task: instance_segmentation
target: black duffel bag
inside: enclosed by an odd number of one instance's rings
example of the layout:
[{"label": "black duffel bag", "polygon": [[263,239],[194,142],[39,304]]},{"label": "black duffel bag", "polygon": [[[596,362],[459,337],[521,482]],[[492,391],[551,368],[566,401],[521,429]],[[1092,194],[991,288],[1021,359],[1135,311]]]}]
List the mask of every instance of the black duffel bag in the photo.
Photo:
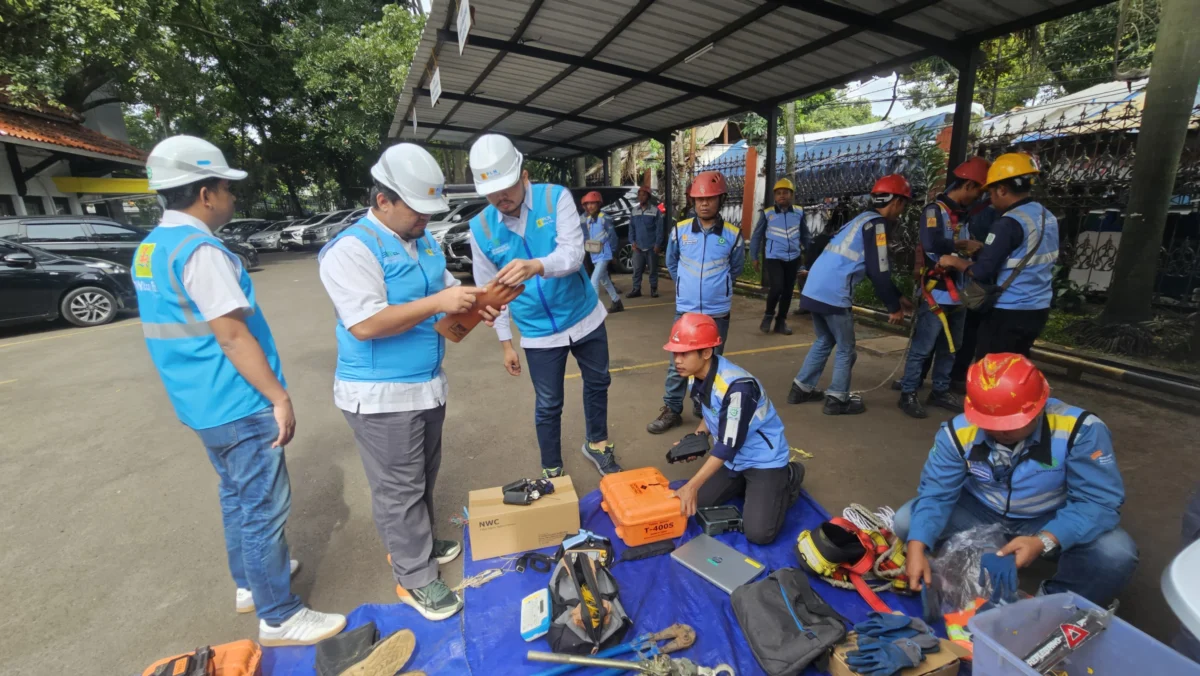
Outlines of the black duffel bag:
[{"label": "black duffel bag", "polygon": [[775,571],[762,580],[738,587],[732,594],[732,605],[739,624],[760,666],[770,676],[794,676],[816,661],[820,670],[826,671],[831,649],[846,638],[846,620],[823,600],[810,586],[807,575],[798,568],[786,568]]}]

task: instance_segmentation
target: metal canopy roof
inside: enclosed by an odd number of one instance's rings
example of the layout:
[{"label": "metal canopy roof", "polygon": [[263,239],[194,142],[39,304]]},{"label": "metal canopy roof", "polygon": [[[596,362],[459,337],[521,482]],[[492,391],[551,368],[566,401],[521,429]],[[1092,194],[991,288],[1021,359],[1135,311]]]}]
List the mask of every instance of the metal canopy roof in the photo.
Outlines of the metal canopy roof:
[{"label": "metal canopy roof", "polygon": [[[997,3],[974,0],[590,0],[472,0],[474,20],[464,54],[458,55],[455,1],[435,0],[400,98],[389,136],[393,139],[467,147],[478,135],[491,131],[508,135],[526,155],[556,158],[602,153],[638,140],[663,137],[674,130],[752,110],[769,110],[775,105],[938,54],[957,64],[981,41],[1101,5],[1111,0],[1007,0]],[[440,68],[442,94],[436,107],[430,107],[429,82],[435,66]],[[419,128],[414,136],[411,121],[414,106]]]}]

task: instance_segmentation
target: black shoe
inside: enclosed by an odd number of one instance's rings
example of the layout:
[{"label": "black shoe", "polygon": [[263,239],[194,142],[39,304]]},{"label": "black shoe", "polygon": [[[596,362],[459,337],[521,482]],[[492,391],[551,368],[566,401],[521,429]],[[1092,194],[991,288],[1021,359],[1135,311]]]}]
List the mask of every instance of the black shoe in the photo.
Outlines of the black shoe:
[{"label": "black shoe", "polygon": [[610,305],[608,312],[611,313],[618,313],[624,311],[625,309],[621,300],[618,299]]},{"label": "black shoe", "polygon": [[653,421],[647,425],[647,431],[652,434],[661,434],[675,427],[681,426],[683,422],[680,413],[674,412],[667,406],[663,406],[658,417]]},{"label": "black shoe", "polygon": [[864,403],[859,395],[851,395],[844,401],[832,396],[826,396],[823,409],[823,413],[827,415],[855,415],[864,413],[866,408]]},{"label": "black shoe", "polygon": [[796,404],[821,400],[824,396],[824,392],[820,390],[805,390],[793,382],[787,398],[787,403],[792,404]]},{"label": "black shoe", "polygon": [[966,395],[966,381],[952,381],[950,387],[950,391],[956,394],[961,395]]},{"label": "black shoe", "polygon": [[772,329],[773,316],[767,313],[760,324],[760,331],[765,334],[770,333]]},{"label": "black shoe", "polygon": [[787,326],[786,320],[782,319],[775,319],[774,332],[778,334],[787,335],[793,335],[793,331]]},{"label": "black shoe", "polygon": [[319,642],[316,646],[315,665],[318,676],[340,676],[353,668],[359,668],[354,673],[395,673],[402,670],[411,657],[415,649],[415,637],[409,629],[401,630],[379,641],[377,626],[372,621],[359,627],[339,634]]},{"label": "black shoe", "polygon": [[638,298],[642,296],[640,289],[634,289],[624,296],[628,299]]},{"label": "black shoe", "polygon": [[659,294],[656,289],[651,289],[650,297],[653,298],[658,298]]},{"label": "black shoe", "polygon": [[935,406],[957,413],[963,413],[963,407],[962,403],[956,395],[948,391],[943,392],[931,392],[928,396],[925,403],[931,406]]},{"label": "black shoe", "polygon": [[898,401],[898,407],[907,415],[912,418],[921,419],[927,418],[928,414],[920,402],[915,392],[907,392],[902,393]]}]

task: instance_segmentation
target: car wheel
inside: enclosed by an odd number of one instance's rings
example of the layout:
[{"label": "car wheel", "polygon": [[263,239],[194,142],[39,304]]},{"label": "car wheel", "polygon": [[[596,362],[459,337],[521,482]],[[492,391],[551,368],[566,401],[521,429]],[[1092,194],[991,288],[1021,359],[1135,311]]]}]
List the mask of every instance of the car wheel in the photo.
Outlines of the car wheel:
[{"label": "car wheel", "polygon": [[615,262],[618,273],[628,274],[632,272],[633,266],[633,251],[631,243],[626,243],[618,252]]},{"label": "car wheel", "polygon": [[102,325],[110,322],[116,317],[118,304],[114,296],[108,291],[98,287],[80,287],[70,291],[63,297],[60,307],[61,315],[69,322],[77,326],[85,327]]}]

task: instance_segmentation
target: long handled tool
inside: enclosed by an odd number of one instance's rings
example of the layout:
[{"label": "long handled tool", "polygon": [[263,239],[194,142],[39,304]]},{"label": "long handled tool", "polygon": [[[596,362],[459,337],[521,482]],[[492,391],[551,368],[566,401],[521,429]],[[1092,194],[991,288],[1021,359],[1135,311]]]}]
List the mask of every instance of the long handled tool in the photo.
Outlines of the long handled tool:
[{"label": "long handled tool", "polygon": [[[632,641],[599,652],[594,658],[610,658],[631,653],[635,653],[641,660],[649,660],[661,654],[667,654],[684,650],[694,645],[696,636],[693,628],[685,624],[674,624],[659,632],[643,634]],[[553,668],[539,673],[533,676],[558,676],[583,667],[583,663],[560,662],[563,666]],[[622,671],[629,671],[628,662],[620,662]],[[556,660],[540,660],[530,657],[531,660],[553,662]],[[662,641],[667,641],[662,645],[657,645]]]},{"label": "long handled tool", "polygon": [[724,664],[711,668],[697,665],[686,658],[673,659],[666,655],[660,655],[652,659],[638,662],[534,651],[528,651],[527,660],[549,662],[570,665],[609,668],[616,672],[633,671],[652,676],[736,676],[732,666]]}]

